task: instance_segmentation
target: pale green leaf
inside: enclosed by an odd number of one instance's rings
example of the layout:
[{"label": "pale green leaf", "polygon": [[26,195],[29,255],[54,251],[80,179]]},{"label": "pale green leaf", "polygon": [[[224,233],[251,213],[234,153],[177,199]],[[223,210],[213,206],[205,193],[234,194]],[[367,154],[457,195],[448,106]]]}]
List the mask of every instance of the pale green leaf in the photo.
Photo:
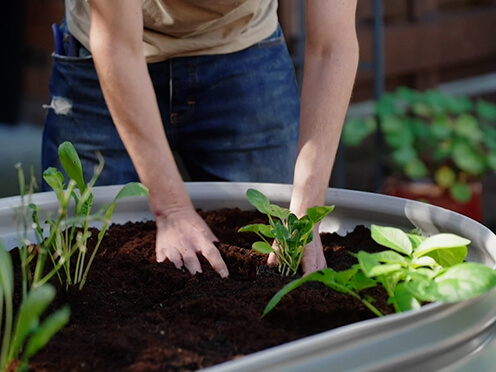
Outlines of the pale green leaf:
[{"label": "pale green leaf", "polygon": [[412,251],[412,245],[408,237],[405,232],[400,229],[391,227],[386,227],[375,225],[371,225],[371,235],[374,241],[386,247],[407,255],[410,255]]},{"label": "pale green leaf", "polygon": [[392,273],[401,269],[401,265],[397,263],[387,264],[382,264],[374,258],[374,256],[364,251],[360,251],[357,255],[360,267],[364,274],[369,278]]},{"label": "pale green leaf", "polygon": [[48,167],[43,173],[43,178],[48,185],[50,186],[57,196],[60,201],[63,196],[64,182],[64,178],[63,174],[53,167]]},{"label": "pale green leaf", "polygon": [[281,220],[281,221],[285,221],[289,216],[291,213],[289,209],[283,208],[279,206],[274,204],[270,204],[270,205],[266,207],[267,212],[266,214],[273,216]]},{"label": "pale green leaf", "polygon": [[448,302],[456,302],[472,298],[489,291],[496,286],[496,272],[491,268],[482,264],[471,262],[466,262],[452,267],[448,269],[434,280],[437,285],[437,291],[440,296],[439,301]]},{"label": "pale green leaf", "polygon": [[[467,246],[460,246],[462,247],[447,248],[435,250],[428,253],[427,255],[435,260],[440,266],[444,267],[448,267],[453,266],[460,263],[464,261],[467,255],[468,251]],[[425,257],[424,255],[420,258]]]},{"label": "pale green leaf", "polygon": [[411,262],[412,267],[420,267],[424,266],[431,267],[431,268],[436,266],[439,265],[434,258],[427,256],[424,256],[416,258]]},{"label": "pale green leaf", "polygon": [[419,257],[424,255],[435,250],[440,250],[449,248],[453,248],[466,246],[470,244],[470,240],[451,233],[441,233],[432,236],[428,238],[419,245],[412,255],[415,257]]},{"label": "pale green leaf", "polygon": [[273,235],[272,231],[269,226],[262,224],[252,224],[241,227],[238,231],[239,232],[250,232],[259,233],[269,238],[274,238],[274,233]]},{"label": "pale green leaf", "polygon": [[384,251],[371,254],[372,258],[380,262],[387,263],[393,263],[406,264],[407,262],[406,258],[400,254],[394,251],[390,250],[386,251]]}]

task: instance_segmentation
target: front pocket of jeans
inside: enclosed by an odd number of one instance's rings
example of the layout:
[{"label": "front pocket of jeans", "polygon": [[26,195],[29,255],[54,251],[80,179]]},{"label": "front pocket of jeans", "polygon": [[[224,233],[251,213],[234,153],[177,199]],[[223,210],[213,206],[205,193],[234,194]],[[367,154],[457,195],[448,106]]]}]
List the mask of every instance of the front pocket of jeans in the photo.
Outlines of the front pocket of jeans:
[{"label": "front pocket of jeans", "polygon": [[67,64],[84,64],[93,63],[93,59],[91,55],[85,56],[85,57],[61,55],[54,52],[52,54],[52,58],[57,62]]}]

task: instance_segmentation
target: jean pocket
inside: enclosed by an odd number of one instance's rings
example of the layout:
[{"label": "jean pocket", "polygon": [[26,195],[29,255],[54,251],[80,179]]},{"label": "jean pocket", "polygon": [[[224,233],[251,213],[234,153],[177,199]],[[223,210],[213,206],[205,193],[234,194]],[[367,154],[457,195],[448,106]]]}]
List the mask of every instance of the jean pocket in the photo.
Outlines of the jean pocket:
[{"label": "jean pocket", "polygon": [[279,24],[278,24],[276,29],[274,33],[265,39],[253,45],[253,47],[260,48],[264,48],[283,44],[285,43],[285,39],[281,28]]},{"label": "jean pocket", "polygon": [[62,55],[55,52],[52,53],[52,57],[56,62],[63,63],[89,63],[93,64],[93,59],[91,53],[85,48],[81,46],[79,49],[78,53],[79,54],[74,56]]}]

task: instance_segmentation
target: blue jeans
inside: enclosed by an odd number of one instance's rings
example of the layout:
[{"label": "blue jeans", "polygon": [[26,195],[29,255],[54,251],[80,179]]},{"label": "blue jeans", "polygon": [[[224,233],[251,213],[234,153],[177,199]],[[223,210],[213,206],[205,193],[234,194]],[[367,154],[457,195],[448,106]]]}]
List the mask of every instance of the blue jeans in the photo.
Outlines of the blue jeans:
[{"label": "blue jeans", "polygon": [[[153,82],[165,130],[171,149],[179,155],[191,181],[238,181],[291,183],[296,155],[299,120],[299,96],[292,64],[280,27],[272,36],[245,50],[228,54],[177,58],[147,65]],[[105,160],[105,166],[97,185],[120,184],[138,180],[134,167],[117,132],[103,97],[91,55],[83,48],[77,58],[54,54],[50,88],[50,104],[44,128],[42,150],[42,169],[52,166],[62,170],[57,153],[57,146],[64,141],[71,141],[80,155],[86,181],[90,179],[97,161],[96,152],[100,152]]]}]

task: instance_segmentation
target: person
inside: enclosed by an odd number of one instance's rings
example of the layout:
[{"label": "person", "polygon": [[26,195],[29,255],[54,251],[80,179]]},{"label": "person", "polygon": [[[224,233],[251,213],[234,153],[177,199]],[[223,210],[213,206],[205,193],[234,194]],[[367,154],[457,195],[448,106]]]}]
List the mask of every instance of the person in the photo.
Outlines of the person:
[{"label": "person", "polygon": [[[306,0],[306,41],[301,101],[295,79],[293,66],[277,19],[277,0],[118,0],[66,0],[66,17],[62,27],[65,45],[61,53],[55,53],[50,84],[50,103],[43,135],[42,167],[58,166],[57,145],[64,141],[71,141],[80,155],[85,172],[90,172],[97,159],[95,153],[99,150],[107,162],[98,184],[120,184],[139,179],[149,190],[149,204],[157,220],[156,257],[158,262],[168,260],[193,274],[202,270],[197,254],[201,254],[223,278],[230,274],[214,243],[216,238],[195,210],[175,161],[174,152],[179,154],[192,180],[209,181],[214,180],[293,183],[290,209],[298,216],[305,214],[308,207],[323,205],[358,65],[358,45],[355,27],[356,0]],[[320,239],[314,239],[305,249],[302,265],[305,274],[323,268],[326,264]],[[272,254],[268,262],[274,264],[277,258]]]}]

